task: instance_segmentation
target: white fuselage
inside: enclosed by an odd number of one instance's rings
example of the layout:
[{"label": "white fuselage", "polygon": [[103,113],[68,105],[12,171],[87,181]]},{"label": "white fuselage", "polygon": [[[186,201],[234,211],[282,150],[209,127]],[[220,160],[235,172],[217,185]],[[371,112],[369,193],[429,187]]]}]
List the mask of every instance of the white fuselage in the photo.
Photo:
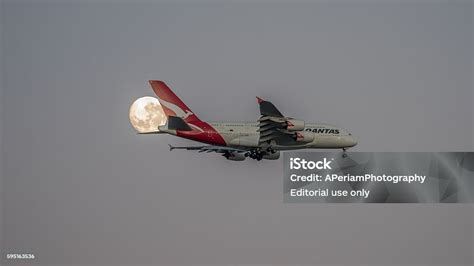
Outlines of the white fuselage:
[{"label": "white fuselage", "polygon": [[[351,134],[344,130],[331,125],[321,124],[306,124],[302,131],[308,132],[310,134],[314,134],[314,139],[309,142],[297,142],[287,145],[277,145],[276,143],[272,143],[272,147],[277,150],[303,149],[312,148],[338,149],[343,148],[347,148],[355,146],[357,142]],[[228,146],[239,147],[259,147],[259,141],[258,122],[208,122],[224,139]]]}]

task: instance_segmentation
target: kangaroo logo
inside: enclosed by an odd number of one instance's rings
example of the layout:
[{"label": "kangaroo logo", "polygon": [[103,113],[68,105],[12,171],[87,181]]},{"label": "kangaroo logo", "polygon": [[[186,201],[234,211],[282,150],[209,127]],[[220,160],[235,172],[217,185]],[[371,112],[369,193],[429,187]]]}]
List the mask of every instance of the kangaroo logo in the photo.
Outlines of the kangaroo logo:
[{"label": "kangaroo logo", "polygon": [[163,105],[174,112],[176,115],[184,119],[188,118],[189,116],[194,115],[191,111],[185,111],[178,106],[172,103],[168,102],[165,101],[161,99],[161,104]]}]

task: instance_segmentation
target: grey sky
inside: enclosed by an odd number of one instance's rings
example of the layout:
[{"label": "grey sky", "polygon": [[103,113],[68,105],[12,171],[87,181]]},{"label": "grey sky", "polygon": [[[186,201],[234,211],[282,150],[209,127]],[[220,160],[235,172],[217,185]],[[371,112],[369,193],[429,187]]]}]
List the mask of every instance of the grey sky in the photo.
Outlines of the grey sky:
[{"label": "grey sky", "polygon": [[[4,65],[3,54],[3,19],[0,19],[0,56],[1,60],[0,65],[0,251],[3,251],[3,204],[4,200],[3,187],[3,180],[4,176],[3,165],[3,106],[3,102],[4,104],[3,97],[4,86],[3,79]],[[0,14],[4,15],[3,14],[3,2],[0,2]]]},{"label": "grey sky", "polygon": [[57,4],[14,3],[9,1],[2,8],[3,85],[1,143],[3,147],[3,246],[6,251],[24,250],[38,254],[37,264],[68,263],[256,264],[271,263],[412,265],[417,264],[472,264],[473,226],[472,205],[360,205],[282,204],[282,162],[228,162],[218,155],[187,152],[168,152],[167,144],[192,144],[170,136],[141,136],[135,134],[128,120],[128,108],[135,98],[153,94],[147,79],[163,79],[202,120],[255,120],[259,116],[255,96],[270,100],[285,114],[313,122],[328,122],[345,128],[359,138],[358,151],[473,151],[474,145],[472,2],[403,3],[397,2],[378,4],[373,2],[301,4]]}]

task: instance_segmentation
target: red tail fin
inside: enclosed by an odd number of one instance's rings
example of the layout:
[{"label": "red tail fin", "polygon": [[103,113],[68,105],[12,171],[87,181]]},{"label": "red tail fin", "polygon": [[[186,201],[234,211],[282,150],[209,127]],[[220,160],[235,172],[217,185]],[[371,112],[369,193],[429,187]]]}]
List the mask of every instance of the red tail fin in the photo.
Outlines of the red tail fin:
[{"label": "red tail fin", "polygon": [[170,89],[163,81],[155,80],[150,80],[149,82],[153,90],[158,97],[164,111],[167,116],[177,116],[183,118],[187,122],[195,121],[199,119]]}]

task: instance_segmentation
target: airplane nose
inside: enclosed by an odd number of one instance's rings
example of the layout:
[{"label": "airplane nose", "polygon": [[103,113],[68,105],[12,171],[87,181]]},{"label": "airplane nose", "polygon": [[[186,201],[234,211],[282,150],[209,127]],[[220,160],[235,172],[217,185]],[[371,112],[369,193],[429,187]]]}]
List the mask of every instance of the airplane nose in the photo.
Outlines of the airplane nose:
[{"label": "airplane nose", "polygon": [[346,144],[348,147],[352,147],[357,145],[357,140],[351,135],[350,135],[346,137]]}]

